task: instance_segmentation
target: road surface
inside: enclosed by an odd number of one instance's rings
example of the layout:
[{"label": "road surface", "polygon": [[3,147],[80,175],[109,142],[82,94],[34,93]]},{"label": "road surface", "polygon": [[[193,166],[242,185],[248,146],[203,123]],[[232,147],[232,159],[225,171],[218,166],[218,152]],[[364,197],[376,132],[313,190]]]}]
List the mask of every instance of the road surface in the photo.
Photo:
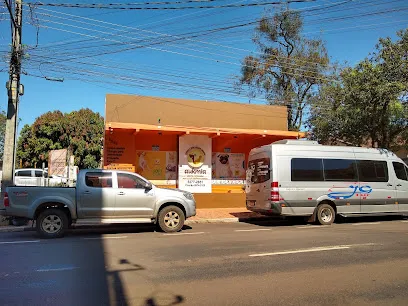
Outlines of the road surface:
[{"label": "road surface", "polygon": [[39,239],[34,232],[10,233],[0,233],[0,305],[178,305],[408,305],[408,220],[400,219],[377,219],[350,221],[330,226],[316,226],[303,224],[267,223],[196,224],[177,234],[167,234],[155,232],[149,227],[116,230],[112,228],[72,231],[64,239],[48,240]]}]

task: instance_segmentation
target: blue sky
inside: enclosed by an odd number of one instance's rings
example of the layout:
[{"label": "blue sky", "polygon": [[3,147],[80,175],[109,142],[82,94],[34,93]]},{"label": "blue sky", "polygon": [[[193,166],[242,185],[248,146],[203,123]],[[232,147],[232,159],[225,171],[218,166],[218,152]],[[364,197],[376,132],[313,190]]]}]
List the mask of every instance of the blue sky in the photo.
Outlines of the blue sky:
[{"label": "blue sky", "polygon": [[[44,7],[36,7],[33,11],[36,18],[30,18],[29,6],[24,6],[23,43],[29,46],[29,58],[24,62],[23,69],[28,75],[22,75],[21,80],[25,87],[25,94],[21,100],[19,115],[23,124],[30,124],[40,115],[48,111],[59,110],[66,112],[87,107],[104,115],[104,102],[106,93],[123,93],[167,97],[187,98],[191,99],[248,102],[248,98],[235,93],[233,89],[234,77],[240,74],[240,59],[257,51],[251,40],[255,26],[247,26],[179,41],[157,44],[161,39],[176,39],[187,32],[193,35],[198,32],[253,21],[263,15],[265,9],[276,10],[277,6],[264,6],[202,9],[164,10],[132,10],[120,11],[114,10]],[[352,66],[372,52],[379,38],[388,36],[395,38],[395,32],[408,26],[408,3],[403,0],[317,0],[309,3],[290,4],[291,8],[304,12],[304,34],[308,37],[321,37],[325,42],[332,61],[347,62]],[[0,102],[0,108],[5,110],[7,105],[7,94],[4,84],[8,80],[7,63],[4,57],[9,49],[10,37],[10,27],[5,8],[0,8]],[[201,5],[260,3],[267,1],[241,0],[219,0],[212,2],[205,2]],[[123,3],[127,1],[101,0],[78,0],[74,3]],[[39,23],[38,44],[36,48],[36,28],[29,23]],[[64,78],[63,82],[48,81],[44,78]],[[317,8],[328,7],[337,3],[337,7],[317,11]],[[134,49],[124,52],[111,52],[130,47]],[[48,1],[44,3],[69,3],[69,1]],[[265,103],[260,97],[251,103]],[[101,53],[109,54],[95,56]]]}]

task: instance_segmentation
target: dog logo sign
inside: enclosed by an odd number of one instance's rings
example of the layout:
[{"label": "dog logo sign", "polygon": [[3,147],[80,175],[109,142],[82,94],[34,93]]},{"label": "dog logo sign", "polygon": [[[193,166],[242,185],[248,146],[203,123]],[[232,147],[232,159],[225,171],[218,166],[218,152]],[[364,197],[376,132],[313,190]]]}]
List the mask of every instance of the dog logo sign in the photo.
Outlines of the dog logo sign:
[{"label": "dog logo sign", "polygon": [[204,150],[198,147],[192,147],[186,151],[188,165],[192,168],[199,168],[204,164],[205,160],[205,154]]}]

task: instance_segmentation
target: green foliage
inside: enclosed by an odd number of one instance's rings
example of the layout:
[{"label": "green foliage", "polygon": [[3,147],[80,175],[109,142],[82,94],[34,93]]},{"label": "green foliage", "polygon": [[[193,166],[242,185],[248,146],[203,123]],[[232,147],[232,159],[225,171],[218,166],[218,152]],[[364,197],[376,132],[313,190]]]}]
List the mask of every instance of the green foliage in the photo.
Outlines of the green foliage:
[{"label": "green foliage", "polygon": [[338,77],[340,83],[327,83],[322,86],[318,96],[313,100],[309,122],[312,133],[312,137],[326,143],[344,143],[354,145],[370,145],[397,150],[403,147],[408,148],[408,85],[407,80],[408,62],[407,58],[408,50],[408,30],[398,32],[399,39],[393,43],[390,38],[382,39],[376,47],[376,52],[353,68],[345,68]]},{"label": "green foliage", "polygon": [[23,167],[40,167],[44,161],[47,165],[49,151],[59,149],[68,148],[75,158],[75,164],[81,168],[98,168],[101,158],[101,154],[104,125],[104,119],[98,114],[89,109],[83,109],[66,114],[59,111],[49,112],[37,118],[33,125],[28,125],[24,126],[20,134],[17,147],[17,158],[22,161]]},{"label": "green foliage", "polygon": [[329,61],[326,49],[322,40],[305,38],[301,34],[303,23],[299,12],[287,10],[270,16],[265,16],[260,20],[253,40],[260,51],[261,56],[247,56],[243,61],[239,85],[240,89],[249,88],[253,97],[259,94],[263,95],[271,105],[284,105],[289,106],[289,111],[288,125],[290,130],[299,130],[304,122],[305,114],[311,99],[316,92],[318,84],[321,84],[327,69]]}]

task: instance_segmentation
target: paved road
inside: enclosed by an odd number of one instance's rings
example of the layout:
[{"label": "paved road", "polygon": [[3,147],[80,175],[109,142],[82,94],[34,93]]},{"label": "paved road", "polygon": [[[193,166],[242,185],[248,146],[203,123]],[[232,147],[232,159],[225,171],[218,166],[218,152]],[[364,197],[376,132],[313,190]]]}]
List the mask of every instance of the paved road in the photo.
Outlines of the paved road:
[{"label": "paved road", "polygon": [[198,224],[178,234],[166,234],[154,232],[151,228],[115,230],[111,228],[75,231],[60,240],[40,240],[34,232],[12,233],[0,233],[0,305],[179,305],[386,305],[408,305],[408,220],[369,219],[362,222],[347,222],[327,227],[298,224],[242,223],[226,224]]}]

